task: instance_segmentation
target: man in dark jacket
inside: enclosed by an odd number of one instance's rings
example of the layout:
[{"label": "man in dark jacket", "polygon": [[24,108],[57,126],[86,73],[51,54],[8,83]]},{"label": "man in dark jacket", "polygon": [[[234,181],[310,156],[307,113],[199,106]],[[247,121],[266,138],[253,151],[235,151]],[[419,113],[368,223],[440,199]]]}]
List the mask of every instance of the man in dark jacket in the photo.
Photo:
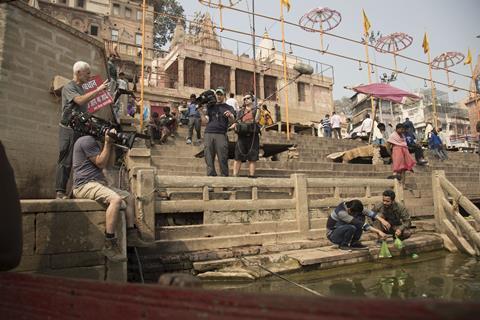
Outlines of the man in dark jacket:
[{"label": "man in dark jacket", "polygon": [[217,104],[211,106],[207,106],[207,116],[208,122],[205,130],[204,139],[204,152],[208,176],[217,176],[214,163],[216,157],[218,157],[222,177],[223,176],[229,176],[228,159],[228,142],[227,131],[230,125],[234,120],[235,111],[231,106],[225,103],[225,92],[223,88],[218,88],[216,91]]},{"label": "man in dark jacket", "polygon": [[386,234],[365,222],[367,216],[368,217],[375,221],[378,220],[384,225],[386,221],[370,210],[365,209],[361,201],[355,199],[350,201],[340,203],[332,212],[329,216],[327,222],[327,238],[333,243],[339,245],[339,249],[344,250],[357,250],[368,249],[359,241],[363,232],[370,230],[378,234],[378,236],[382,238],[386,237]]}]

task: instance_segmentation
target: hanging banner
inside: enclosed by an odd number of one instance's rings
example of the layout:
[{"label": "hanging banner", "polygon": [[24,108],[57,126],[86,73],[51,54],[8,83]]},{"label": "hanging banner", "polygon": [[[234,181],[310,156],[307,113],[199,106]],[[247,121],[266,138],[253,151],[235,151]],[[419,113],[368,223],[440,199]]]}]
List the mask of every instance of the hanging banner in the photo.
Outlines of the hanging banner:
[{"label": "hanging banner", "polygon": [[[100,92],[96,97],[89,101],[88,106],[88,112],[93,113],[110,104],[113,103],[113,99],[108,91],[104,90],[104,91]],[[96,75],[91,78],[92,79],[82,85],[82,87],[86,93],[90,92],[94,90],[104,82],[100,76]]]}]

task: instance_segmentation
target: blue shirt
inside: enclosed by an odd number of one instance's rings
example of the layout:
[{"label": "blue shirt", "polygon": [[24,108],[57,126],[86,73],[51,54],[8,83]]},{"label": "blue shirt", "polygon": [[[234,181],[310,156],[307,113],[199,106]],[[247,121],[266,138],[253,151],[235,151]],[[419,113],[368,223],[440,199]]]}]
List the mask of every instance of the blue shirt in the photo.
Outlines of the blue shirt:
[{"label": "blue shirt", "polygon": [[190,117],[194,117],[199,118],[201,117],[200,113],[197,109],[198,106],[196,104],[192,103],[191,103],[186,107],[188,108],[187,112],[187,116]]},{"label": "blue shirt", "polygon": [[216,104],[212,106],[207,107],[207,113],[209,120],[205,129],[205,133],[220,133],[224,134],[227,132],[229,125],[229,119],[223,114],[227,111],[230,111],[235,117],[235,112],[233,108],[229,105],[225,103],[219,103],[221,104]]}]

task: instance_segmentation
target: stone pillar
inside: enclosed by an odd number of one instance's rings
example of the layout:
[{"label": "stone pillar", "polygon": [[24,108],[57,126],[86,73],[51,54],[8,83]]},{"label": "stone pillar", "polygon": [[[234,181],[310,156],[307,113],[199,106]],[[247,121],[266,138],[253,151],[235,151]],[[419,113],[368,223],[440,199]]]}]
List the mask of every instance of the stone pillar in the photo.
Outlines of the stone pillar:
[{"label": "stone pillar", "polygon": [[236,95],[242,94],[237,92],[236,91],[236,87],[235,74],[236,68],[232,67],[230,69],[230,92],[235,92]]},{"label": "stone pillar", "polygon": [[177,89],[182,90],[184,89],[184,65],[185,57],[178,56],[178,80]]},{"label": "stone pillar", "polygon": [[144,238],[150,240],[155,239],[155,200],[156,196],[155,191],[155,174],[154,169],[141,169],[137,171],[136,192],[136,202],[138,211],[136,217],[138,226]]},{"label": "stone pillar", "polygon": [[204,89],[206,90],[210,89],[211,85],[211,62],[209,61],[205,61],[204,79]]},{"label": "stone pillar", "polygon": [[257,92],[257,96],[259,99],[263,99],[265,98],[264,93],[265,92],[264,87],[264,74],[260,73],[259,76],[259,91],[261,92]]},{"label": "stone pillar", "polygon": [[306,237],[308,232],[310,229],[309,208],[308,206],[307,183],[307,178],[305,174],[292,174],[291,177],[294,183],[294,194],[296,202],[296,219],[299,233]]}]

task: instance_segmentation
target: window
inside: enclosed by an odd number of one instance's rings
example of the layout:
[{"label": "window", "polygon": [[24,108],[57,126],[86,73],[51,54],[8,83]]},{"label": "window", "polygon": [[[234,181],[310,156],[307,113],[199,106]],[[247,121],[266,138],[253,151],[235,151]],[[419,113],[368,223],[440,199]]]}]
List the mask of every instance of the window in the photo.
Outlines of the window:
[{"label": "window", "polygon": [[135,43],[137,46],[141,46],[142,44],[142,34],[140,33],[136,33],[135,36]]},{"label": "window", "polygon": [[210,84],[211,88],[224,87],[227,92],[231,91],[230,90],[230,67],[213,63],[210,66]]},{"label": "window", "polygon": [[299,102],[303,102],[306,101],[306,97],[305,90],[306,84],[302,82],[298,82],[297,84],[298,96],[298,100]]},{"label": "window", "polygon": [[264,78],[264,97],[266,98],[270,96],[269,100],[274,101],[276,101],[276,93],[277,87],[276,89],[277,78],[272,76],[265,75]]},{"label": "window", "polygon": [[119,41],[119,31],[115,29],[112,29],[111,32],[111,40],[114,41]]},{"label": "window", "polygon": [[136,16],[137,20],[142,20],[142,18],[143,14],[141,10],[137,10],[136,12]]},{"label": "window", "polygon": [[125,17],[127,18],[131,18],[132,16],[132,10],[129,8],[125,8]]},{"label": "window", "polygon": [[98,26],[95,25],[91,25],[90,28],[90,35],[94,36],[98,36]]},{"label": "window", "polygon": [[67,0],[59,0],[58,3],[61,4],[67,5]]},{"label": "window", "polygon": [[118,4],[113,4],[112,10],[113,15],[118,15],[116,16],[120,15],[120,5]]},{"label": "window", "polygon": [[83,8],[85,7],[85,0],[76,0],[76,7]]}]

